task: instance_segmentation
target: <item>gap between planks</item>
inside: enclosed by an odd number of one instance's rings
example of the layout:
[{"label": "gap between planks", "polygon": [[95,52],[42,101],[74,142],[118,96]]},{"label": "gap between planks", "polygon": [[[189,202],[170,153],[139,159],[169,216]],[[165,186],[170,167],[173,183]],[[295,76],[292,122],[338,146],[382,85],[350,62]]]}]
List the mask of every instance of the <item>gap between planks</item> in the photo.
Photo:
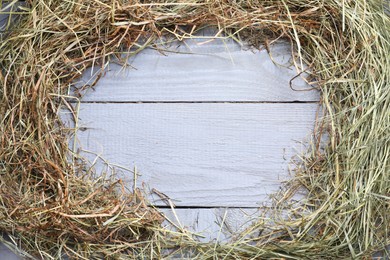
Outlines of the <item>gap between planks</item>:
[{"label": "gap between planks", "polygon": [[74,104],[80,103],[83,104],[319,104],[319,101],[314,100],[306,101],[301,101],[295,100],[297,101],[82,101],[78,102],[74,101],[69,101],[69,103]]},{"label": "gap between planks", "polygon": [[[258,209],[262,207],[248,207],[242,206],[244,207],[236,206],[194,206],[188,205],[190,206],[174,206],[173,208],[176,209]],[[148,206],[150,207],[160,209],[173,209],[171,208],[173,207],[166,205],[168,206],[160,205],[155,206],[153,205]]]},{"label": "gap between planks", "polygon": [[[77,139],[77,146],[94,153],[85,154],[90,162],[96,162],[96,172],[106,171],[106,167],[119,165],[131,170],[135,164],[140,173],[139,180],[165,194],[173,200],[176,205],[184,207],[194,206],[201,207],[261,207],[260,201],[268,201],[268,195],[279,189],[280,183],[288,178],[290,158],[300,152],[302,147],[301,143],[311,131],[314,124],[317,104],[245,104],[241,105],[231,104],[91,104],[84,104],[80,109]],[[118,177],[130,182],[133,175],[118,169]],[[100,155],[106,160],[99,164]],[[159,205],[164,206],[160,199],[156,198]]]}]

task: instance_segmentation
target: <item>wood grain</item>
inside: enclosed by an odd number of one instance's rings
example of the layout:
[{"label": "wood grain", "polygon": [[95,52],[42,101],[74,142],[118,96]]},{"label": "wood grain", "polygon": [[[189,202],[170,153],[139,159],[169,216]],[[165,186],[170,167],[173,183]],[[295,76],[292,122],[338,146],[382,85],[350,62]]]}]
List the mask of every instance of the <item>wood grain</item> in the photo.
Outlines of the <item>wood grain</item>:
[{"label": "wood grain", "polygon": [[[178,206],[200,206],[255,207],[268,200],[268,195],[278,190],[281,182],[289,177],[288,170],[290,157],[303,149],[299,142],[309,136],[314,124],[317,104],[223,104],[81,104],[79,125],[82,131],[78,131],[77,137],[82,148],[100,154],[110,162],[131,169],[136,165],[140,174],[139,183],[144,182],[170,197]],[[133,176],[130,172],[123,171],[118,174],[132,186]],[[162,200],[156,200],[155,205],[166,205]],[[94,155],[88,155],[91,160]]]},{"label": "wood grain", "polygon": [[4,244],[0,243],[0,259],[5,260],[23,260],[21,259],[23,258],[18,256],[5,246]]},{"label": "wood grain", "polygon": [[[290,157],[305,150],[300,142],[309,137],[314,125],[315,115],[318,105],[311,103],[319,100],[319,93],[315,91],[295,91],[290,88],[290,80],[298,73],[291,65],[290,45],[281,43],[271,47],[271,59],[266,51],[249,51],[231,40],[208,39],[209,33],[205,33],[203,39],[193,39],[168,46],[169,52],[147,49],[136,56],[128,59],[130,66],[126,69],[112,62],[104,69],[104,75],[93,89],[83,93],[77,139],[85,154],[100,172],[108,169],[107,162],[111,164],[120,177],[126,181],[130,189],[134,184],[134,174],[132,170],[136,165],[138,170],[137,186],[144,184],[150,190],[155,189],[172,200],[177,206],[190,208],[171,209],[162,209],[166,216],[177,225],[200,234],[200,241],[225,241],[248,225],[258,213],[257,207],[268,202],[268,196],[279,189],[282,181],[289,178]],[[100,69],[90,67],[75,86],[90,84]],[[166,206],[166,201],[151,191],[150,199],[155,206]],[[300,90],[310,88],[301,77],[293,81],[293,88]],[[254,207],[251,209],[227,209],[219,207]],[[105,158],[100,161],[91,151]],[[295,101],[308,102],[303,104],[289,103]],[[221,220],[226,218],[222,230]]]},{"label": "wood grain", "polygon": [[[270,58],[267,51],[245,51],[236,42],[217,40],[207,43],[196,40],[189,40],[169,49],[180,53],[159,52],[151,49],[145,50],[129,60],[130,67],[124,69],[119,65],[111,62],[106,68],[103,76],[93,90],[86,91],[83,101],[113,101],[117,102],[136,101],[270,101],[319,101],[319,94],[315,91],[295,91],[290,88],[289,81],[298,74],[291,64],[290,48],[288,44],[278,44],[273,46],[271,54],[275,64]],[[87,70],[82,78],[76,85],[91,84],[96,73],[100,70],[96,68]],[[300,90],[309,88],[303,79],[297,77],[293,82],[293,88]]]},{"label": "wood grain", "polygon": [[177,227],[196,233],[197,234],[196,238],[203,242],[208,242],[212,241],[217,242],[222,242],[234,239],[236,235],[243,231],[248,227],[255,222],[260,213],[258,209],[252,209],[211,208],[213,209],[162,209],[162,212],[168,220],[163,225],[174,230],[178,230]]}]

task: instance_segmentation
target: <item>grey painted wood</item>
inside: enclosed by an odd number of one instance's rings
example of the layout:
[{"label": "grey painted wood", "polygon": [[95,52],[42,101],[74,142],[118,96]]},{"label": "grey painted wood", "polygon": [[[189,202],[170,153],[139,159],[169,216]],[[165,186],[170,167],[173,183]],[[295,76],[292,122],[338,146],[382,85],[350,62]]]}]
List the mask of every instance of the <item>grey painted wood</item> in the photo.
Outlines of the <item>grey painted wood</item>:
[{"label": "grey painted wood", "polygon": [[[278,190],[281,182],[289,177],[288,169],[291,156],[301,151],[302,146],[299,142],[309,136],[314,124],[317,104],[240,104],[236,103],[204,104],[90,104],[81,104],[78,123],[82,131],[78,131],[77,138],[82,148],[100,154],[109,162],[131,169],[136,165],[141,175],[138,179],[139,183],[144,182],[168,196],[179,206],[204,206],[255,207],[268,200],[268,195]],[[132,185],[133,173],[122,171],[119,176]],[[156,200],[155,205],[165,205],[164,201]]]},{"label": "grey painted wood", "polygon": [[22,259],[22,258],[18,256],[5,246],[4,244],[0,243],[0,259],[3,260],[18,260]]},{"label": "grey painted wood", "polygon": [[[271,60],[266,50],[258,51],[245,51],[236,43],[231,40],[216,40],[208,42],[204,39],[191,39],[180,45],[175,44],[170,49],[181,53],[160,52],[150,49],[145,50],[129,60],[130,67],[124,68],[114,63],[107,65],[104,76],[95,87],[96,91],[88,90],[82,101],[316,101],[320,99],[317,91],[295,91],[290,88],[289,82],[297,73],[295,68],[291,66],[290,48],[288,44],[276,44],[271,49],[271,54],[276,64]],[[84,73],[82,78],[77,85],[92,84],[95,74],[101,70],[95,67]],[[293,82],[293,87],[300,90],[309,88],[304,80],[298,77]]]},{"label": "grey painted wood", "polygon": [[218,242],[224,242],[230,240],[234,240],[240,232],[242,232],[252,224],[255,222],[260,213],[259,209],[247,209],[211,208],[213,209],[162,209],[163,214],[166,216],[167,220],[164,224],[165,227],[175,230],[184,229],[194,233],[194,237],[200,241],[205,242],[213,241]]},{"label": "grey painted wood", "polygon": [[15,19],[21,14],[25,12],[20,8],[26,5],[26,1],[0,1],[0,37],[3,37],[3,32],[8,30],[10,25],[15,22]]}]

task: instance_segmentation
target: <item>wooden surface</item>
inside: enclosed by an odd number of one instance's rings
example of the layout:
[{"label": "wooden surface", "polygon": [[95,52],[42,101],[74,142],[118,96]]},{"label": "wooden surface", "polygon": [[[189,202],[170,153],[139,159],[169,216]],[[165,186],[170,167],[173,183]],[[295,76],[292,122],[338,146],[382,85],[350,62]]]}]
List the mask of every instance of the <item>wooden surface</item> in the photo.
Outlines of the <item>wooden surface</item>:
[{"label": "wooden surface", "polygon": [[194,234],[194,238],[204,242],[218,242],[225,241],[236,238],[238,233],[243,231],[253,223],[259,215],[260,213],[258,209],[248,208],[241,209],[221,208],[213,208],[209,209],[161,209],[168,220],[163,224],[170,229],[173,225],[178,230],[182,228],[191,232]]},{"label": "wooden surface", "polygon": [[[137,187],[145,183],[149,190],[155,189],[167,196],[177,206],[176,211],[181,224],[204,235],[203,241],[229,238],[224,227],[222,236],[218,235],[225,208],[229,208],[227,218],[231,226],[240,227],[251,220],[258,207],[269,202],[268,196],[279,189],[281,181],[288,179],[291,156],[301,153],[304,149],[301,143],[310,137],[318,107],[319,93],[315,91],[293,91],[289,83],[297,73],[291,66],[290,47],[286,44],[274,45],[271,50],[272,61],[266,51],[245,51],[237,44],[230,40],[219,40],[197,39],[170,46],[170,50],[182,53],[161,52],[149,49],[129,59],[129,66],[125,69],[113,63],[108,64],[104,69],[104,76],[94,88],[85,92],[80,105],[77,138],[78,146],[89,152],[83,153],[95,164],[98,171],[107,169],[107,162],[116,169],[118,176],[124,179],[132,188],[134,177],[133,168],[138,167]],[[76,85],[90,84],[99,70],[95,68],[87,71]],[[151,191],[150,199],[154,205],[165,208],[167,203]],[[309,88],[304,81],[298,77],[293,83],[292,88],[301,90]],[[175,216],[170,209],[162,208],[169,218]],[[254,214],[242,214],[242,207]],[[105,161],[96,158],[104,157]]]},{"label": "wooden surface", "polygon": [[[294,68],[287,68],[291,63],[291,56],[286,54],[290,52],[288,44],[279,44],[272,48],[272,61],[266,51],[243,51],[239,45],[230,40],[215,40],[206,44],[199,40],[189,40],[175,48],[171,47],[170,50],[181,53],[158,52],[148,48],[129,60],[130,66],[127,70],[118,65],[113,63],[107,65],[104,70],[105,74],[97,86],[98,91],[89,90],[82,101],[120,102],[171,101],[257,101],[273,102],[278,101],[286,102],[295,101],[316,101],[320,98],[317,91],[295,91],[290,88],[290,80],[297,74]],[[93,82],[94,77],[102,68],[94,68],[86,71],[78,84],[89,84]],[[292,82],[292,88],[299,90],[307,89],[308,87],[303,79],[299,77]]]},{"label": "wooden surface", "polygon": [[4,244],[0,243],[0,259],[3,260],[16,260],[23,259],[13,253],[10,249],[7,248]]},{"label": "wooden surface", "polygon": [[[100,154],[108,161],[132,170],[136,166],[140,175],[137,182],[143,182],[169,196],[177,206],[204,207],[256,207],[267,201],[268,195],[278,190],[281,181],[288,178],[288,166],[291,156],[302,151],[300,143],[309,134],[314,122],[317,104],[269,104],[265,103],[253,104],[230,103],[214,104],[191,103],[187,104],[125,104],[91,104],[81,104],[79,126],[83,129],[77,136],[83,148]],[[118,175],[129,183],[133,181],[133,172],[120,171]],[[155,204],[161,206],[165,205],[164,201],[155,200]]]}]

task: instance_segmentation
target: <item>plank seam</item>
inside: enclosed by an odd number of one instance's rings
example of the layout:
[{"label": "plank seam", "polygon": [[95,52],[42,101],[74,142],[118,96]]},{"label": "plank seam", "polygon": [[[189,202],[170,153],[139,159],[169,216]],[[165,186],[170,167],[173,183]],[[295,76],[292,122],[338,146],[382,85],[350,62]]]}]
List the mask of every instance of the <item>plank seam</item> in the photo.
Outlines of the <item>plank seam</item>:
[{"label": "plank seam", "polygon": [[[175,206],[174,209],[258,209],[263,207],[257,207],[239,206]],[[159,206],[155,205],[155,206],[150,205],[149,207],[160,209],[172,209],[172,207],[170,206],[165,206],[163,205]]]},{"label": "plank seam", "polygon": [[[80,101],[81,104],[319,104],[319,101],[311,100],[313,101],[300,101],[296,100],[298,101]],[[69,101],[69,103],[79,103],[74,101],[73,101]]]}]

